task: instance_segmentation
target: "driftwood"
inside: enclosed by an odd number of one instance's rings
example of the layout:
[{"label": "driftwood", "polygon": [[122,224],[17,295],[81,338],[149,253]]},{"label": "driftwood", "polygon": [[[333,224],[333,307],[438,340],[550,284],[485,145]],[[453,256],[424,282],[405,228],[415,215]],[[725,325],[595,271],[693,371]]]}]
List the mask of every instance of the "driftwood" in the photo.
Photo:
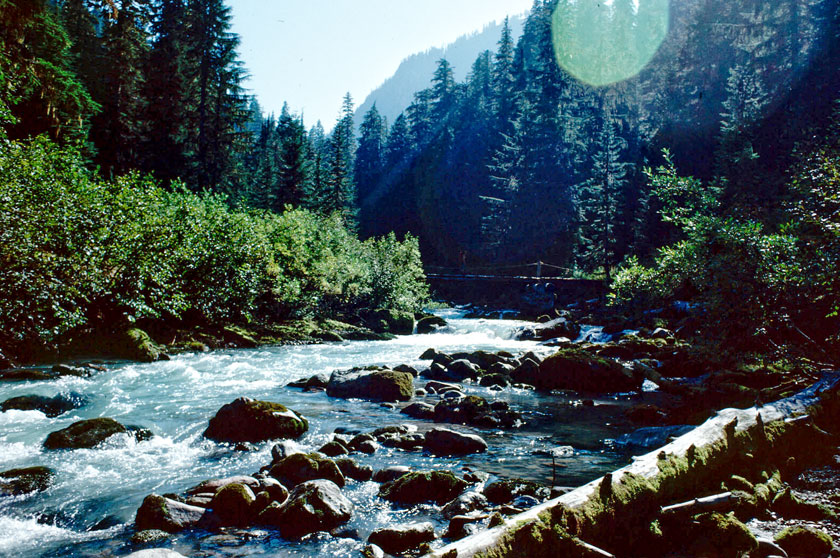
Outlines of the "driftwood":
[{"label": "driftwood", "polygon": [[[651,480],[660,474],[658,463],[661,454],[683,458],[700,448],[720,442],[735,432],[743,432],[761,421],[765,424],[774,421],[796,418],[808,413],[809,407],[819,404],[821,394],[836,389],[840,382],[840,372],[829,372],[818,382],[797,394],[759,408],[737,409],[724,409],[698,427],[658,449],[637,458],[630,464],[611,473],[610,479],[619,479],[627,473]],[[557,498],[548,501],[514,516],[505,519],[502,525],[484,530],[438,549],[427,555],[434,558],[469,558],[493,548],[498,545],[509,531],[517,527],[538,521],[540,514],[562,505],[572,510],[584,506],[591,496],[599,490],[604,481],[602,477]]]},{"label": "driftwood", "polygon": [[726,492],[719,494],[695,499],[677,504],[666,506],[661,508],[661,513],[666,514],[675,514],[680,513],[690,515],[695,515],[700,513],[718,511],[725,511],[731,509],[734,504],[738,504],[739,497],[731,492]]}]

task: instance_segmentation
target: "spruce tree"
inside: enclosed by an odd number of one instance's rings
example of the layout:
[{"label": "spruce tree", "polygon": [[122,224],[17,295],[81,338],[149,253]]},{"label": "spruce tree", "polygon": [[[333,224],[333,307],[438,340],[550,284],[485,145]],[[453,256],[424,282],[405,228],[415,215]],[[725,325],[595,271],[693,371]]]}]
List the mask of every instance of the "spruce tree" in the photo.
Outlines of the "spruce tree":
[{"label": "spruce tree", "polygon": [[324,213],[340,212],[350,224],[355,223],[357,209],[356,204],[356,194],[354,180],[354,164],[355,142],[353,119],[353,101],[349,91],[343,99],[342,108],[337,123],[329,141],[330,161],[329,173],[320,209]]},{"label": "spruce tree", "polygon": [[115,15],[108,6],[101,16],[105,23],[102,39],[106,64],[102,78],[102,111],[93,121],[92,137],[98,151],[97,161],[104,172],[120,174],[141,166],[147,130],[145,84],[146,77],[143,71],[147,65],[149,50],[148,28],[151,9],[149,0],[122,3]]},{"label": "spruce tree", "polygon": [[0,0],[0,99],[8,108],[13,122],[6,127],[9,138],[16,139],[45,134],[58,141],[77,141],[85,138],[91,116],[100,109],[74,70],[74,55],[70,38],[53,3],[46,0],[28,0],[24,1]]},{"label": "spruce tree", "polygon": [[579,267],[591,271],[601,268],[608,278],[611,269],[616,263],[616,231],[618,223],[620,204],[627,180],[629,163],[625,159],[625,152],[628,146],[627,142],[620,136],[618,126],[610,110],[606,110],[603,116],[596,149],[592,156],[590,177],[578,190],[579,203],[578,208],[580,216],[579,243],[577,247],[577,256]]},{"label": "spruce tree", "polygon": [[378,111],[374,102],[370,110],[366,113],[360,128],[360,135],[355,164],[355,182],[357,186],[360,205],[376,187],[381,179],[385,168],[385,144],[387,133],[385,121]]}]

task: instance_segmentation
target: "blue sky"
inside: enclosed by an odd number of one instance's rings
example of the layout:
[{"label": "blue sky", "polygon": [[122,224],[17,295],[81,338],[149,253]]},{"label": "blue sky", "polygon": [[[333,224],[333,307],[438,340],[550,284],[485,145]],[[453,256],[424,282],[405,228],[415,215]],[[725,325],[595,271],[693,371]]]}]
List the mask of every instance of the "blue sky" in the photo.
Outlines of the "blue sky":
[{"label": "blue sky", "polygon": [[240,54],[251,76],[245,85],[258,99],[264,111],[279,113],[285,100],[294,112],[303,112],[307,128],[320,119],[327,130],[332,128],[339,111],[343,94],[349,90],[357,105],[375,88],[394,73],[402,60],[413,53],[450,43],[462,35],[479,30],[485,25],[528,10],[533,0],[229,0],[233,13],[233,31],[241,36]]}]

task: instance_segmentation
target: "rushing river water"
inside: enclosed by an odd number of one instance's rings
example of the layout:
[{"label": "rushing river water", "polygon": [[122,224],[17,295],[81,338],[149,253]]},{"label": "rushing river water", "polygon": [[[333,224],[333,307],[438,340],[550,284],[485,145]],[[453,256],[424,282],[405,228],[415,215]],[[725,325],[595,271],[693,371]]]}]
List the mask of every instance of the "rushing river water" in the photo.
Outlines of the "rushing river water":
[{"label": "rushing river water", "polygon": [[[384,425],[408,423],[427,430],[432,423],[416,420],[375,403],[328,398],[324,392],[310,393],[284,386],[295,379],[361,365],[412,365],[421,370],[427,366],[417,358],[429,346],[445,352],[492,350],[551,352],[533,342],[511,340],[510,333],[521,322],[465,319],[455,310],[441,312],[451,326],[434,334],[406,336],[387,342],[351,342],[181,354],[168,361],[149,364],[116,363],[90,378],[66,377],[50,382],[16,382],[0,384],[0,401],[19,395],[79,394],[87,404],[53,419],[37,411],[10,411],[0,414],[0,471],[44,464],[55,471],[53,485],[44,492],[0,500],[0,557],[81,556],[121,556],[133,551],[128,542],[135,513],[146,494],[180,493],[206,479],[254,473],[271,461],[271,443],[260,444],[257,451],[239,452],[206,440],[201,435],[209,420],[221,406],[241,396],[280,402],[309,418],[310,430],[298,442],[304,451],[318,449],[338,427],[365,432]],[[433,458],[422,453],[382,448],[373,456],[353,455],[355,459],[376,469],[400,463],[418,469],[448,469],[457,473],[465,466],[505,478],[522,477],[550,484],[555,470],[557,486],[576,486],[626,462],[627,457],[612,450],[610,440],[631,429],[623,418],[623,410],[643,395],[597,398],[593,407],[571,397],[550,396],[509,388],[497,393],[475,385],[466,389],[489,400],[504,399],[524,415],[526,425],[516,430],[494,431],[465,428],[486,438],[489,451],[464,458]],[[270,531],[253,530],[231,534],[196,532],[176,535],[167,546],[189,556],[357,556],[364,542],[350,538],[317,537],[298,543],[285,542]],[[102,416],[150,429],[155,438],[138,443],[123,436],[112,437],[103,448],[46,452],[41,445],[48,434],[78,420]],[[344,491],[357,507],[348,528],[357,530],[362,541],[372,529],[385,525],[433,516],[432,506],[400,510],[377,497],[377,483],[349,481]],[[548,449],[566,446],[554,470]],[[425,382],[421,377],[414,384],[420,388]],[[446,524],[437,523],[439,533]]]}]

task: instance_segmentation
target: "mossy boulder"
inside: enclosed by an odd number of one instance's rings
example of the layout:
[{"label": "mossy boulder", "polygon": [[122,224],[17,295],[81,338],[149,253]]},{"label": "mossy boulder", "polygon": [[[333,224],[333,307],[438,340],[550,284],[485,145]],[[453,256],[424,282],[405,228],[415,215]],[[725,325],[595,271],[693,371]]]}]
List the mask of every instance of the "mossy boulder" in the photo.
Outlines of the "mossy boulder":
[{"label": "mossy boulder", "polygon": [[116,337],[116,341],[115,348],[118,355],[131,360],[135,360],[143,362],[153,362],[162,359],[163,353],[159,346],[156,344],[146,332],[138,328],[131,328]]},{"label": "mossy boulder", "polygon": [[248,525],[251,519],[252,514],[251,510],[255,500],[255,496],[253,492],[247,485],[239,483],[230,483],[218,489],[209,505],[220,521],[222,525],[243,527]]},{"label": "mossy boulder", "polygon": [[457,477],[452,473],[447,471],[432,471],[430,472],[412,472],[405,474],[393,481],[384,484],[380,487],[379,494],[384,499],[403,505],[413,505],[425,502],[432,502],[442,505],[457,497],[469,484],[465,481]]},{"label": "mossy boulder", "polygon": [[130,541],[132,545],[141,547],[144,546],[160,543],[169,539],[170,534],[165,531],[154,529],[149,529],[137,532],[131,537]]},{"label": "mossy boulder", "polygon": [[831,537],[822,530],[804,527],[792,527],[784,530],[775,537],[775,542],[793,558],[817,557],[828,555],[831,551],[833,547],[833,542]]},{"label": "mossy boulder", "polygon": [[369,543],[379,546],[383,551],[389,554],[402,554],[410,550],[418,548],[421,544],[429,542],[435,539],[435,533],[433,524],[429,522],[421,522],[377,529],[371,533],[368,539]]},{"label": "mossy boulder", "polygon": [[392,309],[378,309],[364,314],[364,319],[367,326],[375,332],[382,333],[390,333],[400,335],[409,335],[413,333],[415,324],[414,315],[412,312],[408,312]]},{"label": "mossy boulder", "polygon": [[113,419],[105,417],[78,421],[66,428],[49,434],[43,444],[47,450],[93,448],[115,434],[120,434],[130,432],[125,426]]},{"label": "mossy boulder", "polygon": [[345,485],[345,478],[340,469],[332,459],[322,457],[317,454],[307,454],[297,453],[284,458],[277,462],[269,471],[269,475],[276,479],[286,486],[291,487],[310,480],[323,479],[329,480],[341,488]]},{"label": "mossy boulder", "polygon": [[279,529],[282,536],[291,539],[297,539],[314,532],[329,531],[349,521],[353,511],[353,504],[341,492],[336,484],[328,480],[321,479],[306,482],[299,485],[293,490],[285,504],[273,503],[259,514],[258,523]]},{"label": "mossy boulder", "polygon": [[207,438],[219,442],[259,442],[267,440],[297,438],[308,430],[308,421],[298,413],[278,403],[260,401],[245,397],[241,397],[233,402],[223,406],[211,420],[203,435]]},{"label": "mossy boulder", "polygon": [[507,479],[497,481],[487,485],[484,490],[484,495],[489,502],[495,505],[509,504],[516,498],[520,496],[530,496],[539,499],[544,499],[549,493],[548,488],[538,483],[522,479]]},{"label": "mossy boulder", "polygon": [[5,412],[9,410],[34,410],[42,412],[48,417],[55,417],[81,406],[83,401],[81,397],[75,396],[69,396],[58,395],[54,397],[50,397],[37,395],[24,395],[5,400],[0,406],[0,411]]},{"label": "mossy boulder", "polygon": [[691,528],[691,535],[695,542],[695,550],[698,556],[718,556],[722,558],[738,558],[758,548],[758,542],[747,526],[735,518],[734,514],[725,515],[715,512],[698,515],[694,517]]},{"label": "mossy boulder", "polygon": [[33,492],[46,490],[50,485],[54,474],[52,470],[46,467],[40,466],[23,468],[8,470],[0,473],[0,496],[9,496],[25,494]]},{"label": "mossy boulder", "polygon": [[518,368],[512,375],[513,382],[529,384],[542,391],[559,390],[572,390],[582,392],[607,393],[637,391],[641,389],[643,378],[634,374],[617,362],[594,355],[575,347],[558,350],[560,351],[542,361],[538,368]]},{"label": "mossy boulder", "polygon": [[413,375],[407,372],[385,369],[368,370],[362,369],[353,369],[333,372],[327,386],[327,395],[331,397],[350,398],[356,398],[374,401],[389,402],[410,400],[414,393]]},{"label": "mossy boulder", "polygon": [[156,494],[151,494],[145,498],[137,512],[135,520],[135,530],[140,531],[153,529],[173,533],[198,526],[207,511],[203,508],[182,503]]}]

